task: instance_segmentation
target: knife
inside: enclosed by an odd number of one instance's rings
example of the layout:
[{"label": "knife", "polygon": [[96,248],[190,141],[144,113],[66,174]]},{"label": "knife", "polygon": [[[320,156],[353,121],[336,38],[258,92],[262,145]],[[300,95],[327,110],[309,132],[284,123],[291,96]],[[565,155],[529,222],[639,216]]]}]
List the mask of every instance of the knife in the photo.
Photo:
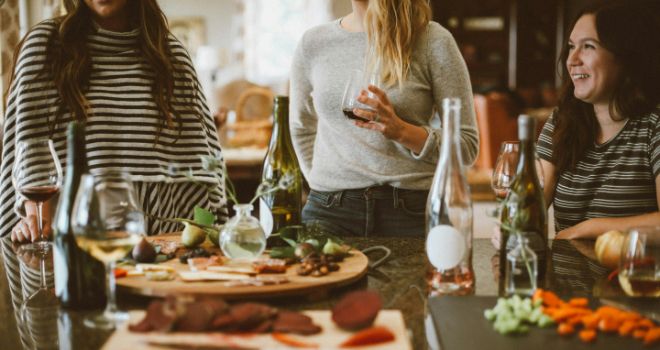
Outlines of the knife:
[{"label": "knife", "polygon": [[[600,301],[602,304],[612,306],[620,309],[625,311],[634,312],[638,313],[647,318],[651,319],[657,323],[660,323],[660,311],[657,307],[653,308],[643,308],[642,305],[631,305],[628,301],[609,299],[605,298],[601,298]],[[656,298],[652,298],[650,299],[657,303],[658,299]]]}]

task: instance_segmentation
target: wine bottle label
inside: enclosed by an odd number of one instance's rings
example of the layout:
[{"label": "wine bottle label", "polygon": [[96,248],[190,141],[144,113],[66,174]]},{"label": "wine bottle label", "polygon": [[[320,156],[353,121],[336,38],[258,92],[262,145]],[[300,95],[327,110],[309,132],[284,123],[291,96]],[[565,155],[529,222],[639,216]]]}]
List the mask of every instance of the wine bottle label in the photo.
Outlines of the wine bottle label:
[{"label": "wine bottle label", "polygon": [[259,200],[260,204],[259,209],[260,223],[263,229],[267,238],[272,232],[274,223],[273,222],[273,217],[272,212],[270,208],[264,200],[261,197]]},{"label": "wine bottle label", "polygon": [[465,239],[461,232],[449,225],[439,225],[432,228],[429,232],[426,242],[426,247],[427,255],[432,265],[439,270],[444,270],[452,268],[458,265],[464,258],[467,248]]}]

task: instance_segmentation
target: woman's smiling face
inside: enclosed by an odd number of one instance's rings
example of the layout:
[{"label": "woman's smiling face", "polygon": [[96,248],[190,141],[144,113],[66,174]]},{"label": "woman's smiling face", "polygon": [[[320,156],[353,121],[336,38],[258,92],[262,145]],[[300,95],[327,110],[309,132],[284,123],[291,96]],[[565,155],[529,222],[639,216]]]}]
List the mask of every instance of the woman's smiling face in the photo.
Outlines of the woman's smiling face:
[{"label": "woman's smiling face", "polygon": [[604,47],[599,40],[594,15],[588,14],[581,17],[576,23],[571,33],[569,41],[569,52],[566,65],[574,86],[574,94],[577,99],[593,104],[609,104],[611,98],[620,79],[621,69],[613,54]]}]

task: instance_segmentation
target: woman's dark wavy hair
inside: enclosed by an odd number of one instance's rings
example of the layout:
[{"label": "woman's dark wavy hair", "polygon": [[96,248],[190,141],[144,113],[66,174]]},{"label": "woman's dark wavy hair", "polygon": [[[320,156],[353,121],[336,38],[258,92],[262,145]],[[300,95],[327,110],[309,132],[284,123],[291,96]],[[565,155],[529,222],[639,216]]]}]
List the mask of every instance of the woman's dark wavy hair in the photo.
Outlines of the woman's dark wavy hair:
[{"label": "woman's dark wavy hair", "polygon": [[[91,10],[82,0],[62,0],[67,14],[56,18],[57,32],[50,37],[46,54],[46,70],[53,78],[60,100],[60,107],[55,117],[55,123],[51,123],[51,130],[67,109],[75,119],[86,120],[91,114],[88,101],[84,94],[89,84],[92,62],[87,45],[87,37],[94,29]],[[169,31],[166,18],[156,0],[127,0],[130,27],[139,29],[138,45],[143,58],[153,73],[152,93],[155,104],[160,111],[162,122],[161,127],[173,128],[174,123],[173,118],[180,122],[179,113],[173,108],[175,71],[173,63],[174,59],[169,46]],[[25,37],[19,44],[14,55],[14,64],[17,64],[18,55],[24,43]],[[13,69],[11,80],[13,81],[15,73]]]},{"label": "woman's dark wavy hair", "polygon": [[[621,80],[614,91],[609,108],[613,120],[642,118],[654,110],[660,101],[660,27],[657,0],[609,0],[598,2],[582,10],[575,19],[571,29],[582,15],[591,14],[595,16],[595,24],[599,39],[603,47],[613,54],[616,62],[621,68]],[[558,173],[573,169],[589,148],[593,147],[599,128],[593,106],[574,97],[574,87],[565,63],[569,55],[568,44],[569,31],[558,64],[563,82],[558,107],[555,113],[555,130],[553,136],[553,160]]]}]

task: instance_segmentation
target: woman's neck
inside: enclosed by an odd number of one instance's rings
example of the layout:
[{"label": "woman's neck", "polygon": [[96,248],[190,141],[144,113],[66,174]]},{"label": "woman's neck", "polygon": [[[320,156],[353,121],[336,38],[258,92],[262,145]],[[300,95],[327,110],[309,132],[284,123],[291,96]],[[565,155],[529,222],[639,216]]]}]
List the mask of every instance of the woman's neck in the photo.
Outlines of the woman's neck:
[{"label": "woman's neck", "polygon": [[109,31],[118,32],[126,32],[130,30],[130,26],[128,18],[124,16],[118,16],[111,18],[95,18],[94,20],[101,28]]},{"label": "woman's neck", "polygon": [[367,10],[368,5],[368,1],[352,0],[352,7],[353,11],[342,19],[341,24],[343,28],[350,32],[365,32],[364,24],[364,20],[365,14]]},{"label": "woman's neck", "polygon": [[621,130],[626,124],[627,118],[618,119],[620,118],[613,119],[610,110],[609,104],[594,104],[594,112],[600,128],[599,132],[598,132],[596,141],[599,145],[605,143],[615,137]]}]

